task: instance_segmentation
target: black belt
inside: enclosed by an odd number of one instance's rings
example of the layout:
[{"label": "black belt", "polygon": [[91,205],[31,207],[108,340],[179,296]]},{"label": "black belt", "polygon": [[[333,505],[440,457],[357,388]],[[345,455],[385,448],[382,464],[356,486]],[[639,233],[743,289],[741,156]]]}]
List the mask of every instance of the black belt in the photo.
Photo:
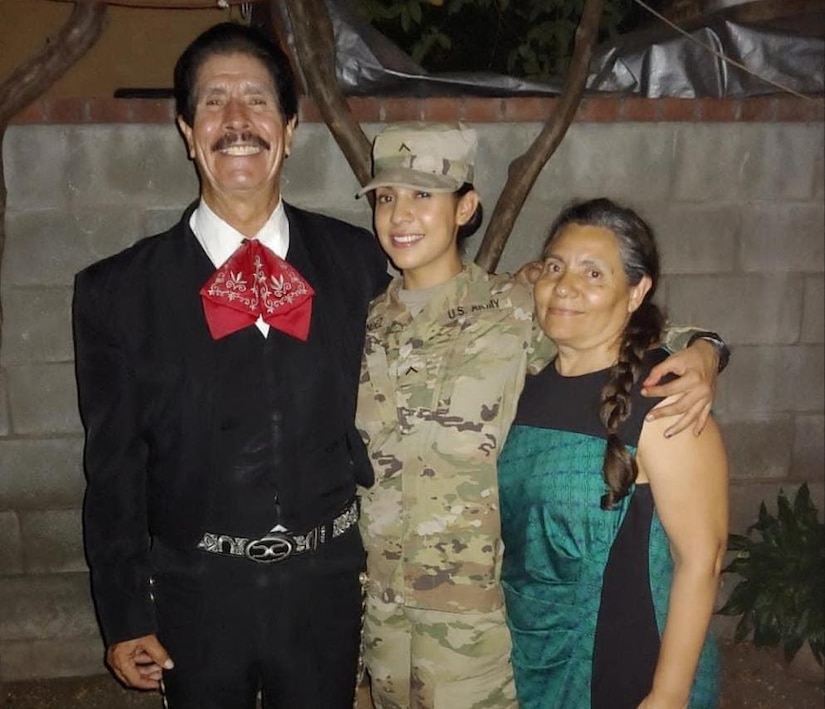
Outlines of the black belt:
[{"label": "black belt", "polygon": [[358,521],[358,503],[354,498],[347,508],[329,522],[318,526],[303,534],[294,534],[282,528],[276,527],[261,538],[253,539],[209,532],[205,532],[197,545],[198,549],[212,553],[248,558],[259,563],[272,563],[282,561],[294,555],[313,551],[320,545],[341,535]]}]

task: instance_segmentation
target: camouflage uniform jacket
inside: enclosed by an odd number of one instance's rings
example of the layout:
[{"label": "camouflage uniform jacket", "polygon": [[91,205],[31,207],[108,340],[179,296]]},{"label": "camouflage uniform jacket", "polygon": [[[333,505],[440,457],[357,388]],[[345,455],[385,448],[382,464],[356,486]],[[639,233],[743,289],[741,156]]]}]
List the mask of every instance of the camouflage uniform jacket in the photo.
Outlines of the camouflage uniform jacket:
[{"label": "camouflage uniform jacket", "polygon": [[451,612],[487,612],[502,606],[502,597],[498,581],[502,551],[500,533],[496,461],[512,422],[529,360],[547,363],[549,342],[534,325],[532,293],[509,275],[490,275],[470,263],[414,317],[398,297],[400,278],[371,304],[360,380],[357,425],[366,443],[376,476],[375,485],[362,491],[361,528],[368,554],[369,593],[382,599],[417,608]]}]

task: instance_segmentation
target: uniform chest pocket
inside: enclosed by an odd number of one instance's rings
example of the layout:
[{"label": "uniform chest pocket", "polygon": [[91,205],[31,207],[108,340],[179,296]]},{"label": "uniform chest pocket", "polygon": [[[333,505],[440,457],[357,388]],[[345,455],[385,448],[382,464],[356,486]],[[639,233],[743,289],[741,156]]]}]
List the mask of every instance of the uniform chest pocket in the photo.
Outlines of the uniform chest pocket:
[{"label": "uniform chest pocket", "polygon": [[449,386],[442,389],[442,396],[448,399],[450,415],[469,421],[474,421],[488,426],[496,425],[503,412],[501,407],[515,387],[515,382],[519,374],[519,365],[523,358],[520,349],[512,347],[513,339],[503,329],[492,328],[481,334],[476,334],[473,329],[468,329],[455,343],[446,366],[447,374],[445,378]]},{"label": "uniform chest pocket", "polygon": [[456,426],[465,431],[473,431],[488,441],[478,441],[477,445],[498,447],[502,443],[499,439],[503,424],[509,426],[516,393],[520,389],[519,378],[523,380],[524,352],[520,339],[512,335],[502,323],[497,323],[482,329],[468,328],[457,341],[447,365],[449,372],[449,390],[442,390],[442,395],[449,400],[448,411]]},{"label": "uniform chest pocket", "polygon": [[450,378],[449,363],[452,357],[452,343],[448,340],[434,338],[429,339],[412,338],[399,344],[396,350],[389,353],[391,358],[390,373],[395,385],[396,400],[399,408],[426,417],[445,412],[449,400],[445,396],[445,390],[449,392]]}]

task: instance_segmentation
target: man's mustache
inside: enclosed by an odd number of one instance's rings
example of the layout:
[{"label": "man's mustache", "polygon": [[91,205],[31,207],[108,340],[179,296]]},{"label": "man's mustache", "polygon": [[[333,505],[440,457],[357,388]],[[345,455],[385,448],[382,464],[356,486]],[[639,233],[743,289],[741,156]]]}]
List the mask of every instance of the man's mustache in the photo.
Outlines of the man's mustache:
[{"label": "man's mustache", "polygon": [[249,145],[261,148],[265,150],[270,150],[270,143],[261,137],[250,132],[244,132],[240,133],[226,133],[214,143],[211,149],[214,152],[221,151],[238,144]]}]

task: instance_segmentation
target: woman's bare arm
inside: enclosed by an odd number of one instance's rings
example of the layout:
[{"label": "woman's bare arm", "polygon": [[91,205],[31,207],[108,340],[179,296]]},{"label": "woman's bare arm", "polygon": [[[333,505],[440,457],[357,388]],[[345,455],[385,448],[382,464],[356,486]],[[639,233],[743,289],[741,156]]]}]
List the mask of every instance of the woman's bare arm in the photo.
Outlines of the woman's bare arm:
[{"label": "woman's bare arm", "polygon": [[639,706],[644,709],[679,709],[686,707],[696,668],[715,602],[722,559],[726,549],[728,517],[728,478],[726,454],[718,427],[712,417],[699,436],[686,431],[668,438],[662,434],[672,421],[661,419],[644,424],[638,447],[639,482],[649,481],[659,517],[668,536],[674,561],[674,570],[667,618],[651,692]]}]

